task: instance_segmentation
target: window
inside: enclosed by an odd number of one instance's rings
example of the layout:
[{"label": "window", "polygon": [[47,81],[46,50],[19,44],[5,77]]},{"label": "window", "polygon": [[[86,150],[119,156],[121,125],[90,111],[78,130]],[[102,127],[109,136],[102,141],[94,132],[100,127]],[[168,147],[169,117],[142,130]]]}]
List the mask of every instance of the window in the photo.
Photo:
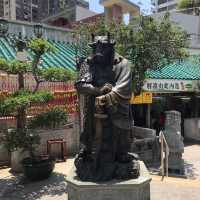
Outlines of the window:
[{"label": "window", "polygon": [[175,1],[173,0],[158,0],[158,5],[172,1]]},{"label": "window", "polygon": [[38,0],[32,0],[32,4],[38,4]]},{"label": "window", "polygon": [[159,12],[167,11],[167,7],[162,7],[164,8],[159,8],[158,11]]}]

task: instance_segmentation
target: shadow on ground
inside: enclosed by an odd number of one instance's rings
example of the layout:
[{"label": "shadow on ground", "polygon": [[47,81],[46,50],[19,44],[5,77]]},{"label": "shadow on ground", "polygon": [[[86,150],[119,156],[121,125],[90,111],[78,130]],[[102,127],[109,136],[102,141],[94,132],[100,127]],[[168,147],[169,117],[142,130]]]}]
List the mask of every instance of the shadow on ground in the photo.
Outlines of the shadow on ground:
[{"label": "shadow on ground", "polygon": [[199,174],[198,175],[197,170],[194,166],[193,164],[189,163],[186,161],[184,161],[184,168],[185,174],[188,179],[192,179],[193,180],[198,179],[196,178]]},{"label": "shadow on ground", "polygon": [[184,139],[184,147],[186,147],[196,145],[200,145],[200,141],[189,139]]},{"label": "shadow on ground", "polygon": [[48,196],[52,196],[50,197],[57,196],[58,200],[60,195],[61,197],[67,191],[66,186],[66,177],[65,175],[60,173],[54,172],[50,178],[43,181],[34,182],[30,182],[27,180],[22,176],[7,177],[3,179],[0,179],[0,199],[3,200],[36,200],[42,198],[40,197]]}]

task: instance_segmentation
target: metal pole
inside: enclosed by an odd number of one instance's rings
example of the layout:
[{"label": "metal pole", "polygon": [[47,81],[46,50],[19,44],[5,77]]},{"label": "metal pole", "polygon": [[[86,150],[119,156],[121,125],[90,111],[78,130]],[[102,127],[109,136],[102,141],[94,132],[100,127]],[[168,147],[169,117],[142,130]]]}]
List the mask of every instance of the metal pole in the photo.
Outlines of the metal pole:
[{"label": "metal pole", "polygon": [[166,148],[165,152],[166,166],[166,175],[168,178],[168,161],[169,151],[169,147],[166,140],[165,136],[163,135],[164,142],[166,147],[165,150]]},{"label": "metal pole", "polygon": [[150,128],[150,121],[151,115],[150,117],[151,105],[149,104],[147,104],[147,110],[146,117],[147,127]]},{"label": "metal pole", "polygon": [[163,134],[161,130],[160,134],[161,146],[161,170],[162,180],[164,177],[164,164],[163,151],[164,151],[163,144]]},{"label": "metal pole", "polygon": [[166,177],[168,177],[168,162],[169,150],[167,146],[166,149],[166,157],[165,155],[166,159]]}]

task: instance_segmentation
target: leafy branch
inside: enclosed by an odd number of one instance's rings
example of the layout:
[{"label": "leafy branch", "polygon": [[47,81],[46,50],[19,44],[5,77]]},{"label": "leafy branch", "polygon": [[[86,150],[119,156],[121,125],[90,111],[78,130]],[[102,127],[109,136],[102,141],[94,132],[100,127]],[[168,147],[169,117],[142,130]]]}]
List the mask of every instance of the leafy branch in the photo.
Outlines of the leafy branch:
[{"label": "leafy branch", "polygon": [[53,99],[53,95],[51,93],[42,91],[42,92],[33,93],[29,91],[21,90],[0,101],[0,115],[4,116],[7,115],[11,114],[17,111],[17,109],[22,107],[26,108],[31,105],[29,104],[36,103],[42,103],[47,102],[52,99]]}]

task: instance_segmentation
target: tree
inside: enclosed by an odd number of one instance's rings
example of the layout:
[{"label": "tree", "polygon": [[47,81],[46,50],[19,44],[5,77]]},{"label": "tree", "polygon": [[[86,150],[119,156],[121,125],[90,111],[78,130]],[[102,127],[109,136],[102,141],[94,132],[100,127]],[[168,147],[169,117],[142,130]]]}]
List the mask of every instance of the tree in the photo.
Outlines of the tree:
[{"label": "tree", "polygon": [[[145,76],[145,71],[161,68],[167,63],[173,62],[178,59],[182,59],[188,55],[186,49],[188,45],[187,38],[187,34],[179,27],[171,23],[169,13],[166,14],[161,21],[156,21],[153,17],[149,16],[143,16],[133,19],[127,26],[123,23],[119,24],[110,23],[109,25],[106,25],[103,18],[98,19],[95,23],[89,24],[80,24],[75,28],[77,35],[81,35],[84,42],[84,44],[88,42],[92,33],[96,35],[105,35],[108,30],[116,41],[116,51],[121,55],[130,60],[132,64],[133,80],[133,86],[134,92],[138,94],[141,90]],[[80,48],[80,50],[85,49],[85,44],[84,48]],[[86,54],[90,51],[87,49]]]},{"label": "tree", "polygon": [[177,8],[181,10],[184,9],[182,10],[187,10],[184,12],[188,13],[191,13],[192,12],[197,15],[199,15],[200,0],[181,0],[178,4]]},{"label": "tree", "polygon": [[[26,111],[28,107],[29,107],[31,103],[43,102],[47,102],[54,97],[52,95],[50,92],[38,91],[39,85],[41,82],[48,81],[65,81],[74,79],[74,75],[71,71],[64,69],[59,69],[54,67],[47,69],[42,69],[39,64],[43,54],[50,52],[54,52],[55,50],[53,46],[44,39],[38,38],[31,40],[28,44],[28,50],[32,52],[33,58],[32,63],[28,63],[24,61],[19,61],[15,60],[11,61],[8,61],[4,59],[0,59],[0,71],[3,71],[9,74],[14,74],[18,76],[18,89],[15,93],[8,96],[4,96],[3,98],[0,98],[0,115],[8,115],[16,113],[17,126],[16,133],[26,134],[26,125],[27,127],[26,118]],[[24,73],[32,73],[36,83],[35,89],[32,91],[26,90],[24,82]]]}]

